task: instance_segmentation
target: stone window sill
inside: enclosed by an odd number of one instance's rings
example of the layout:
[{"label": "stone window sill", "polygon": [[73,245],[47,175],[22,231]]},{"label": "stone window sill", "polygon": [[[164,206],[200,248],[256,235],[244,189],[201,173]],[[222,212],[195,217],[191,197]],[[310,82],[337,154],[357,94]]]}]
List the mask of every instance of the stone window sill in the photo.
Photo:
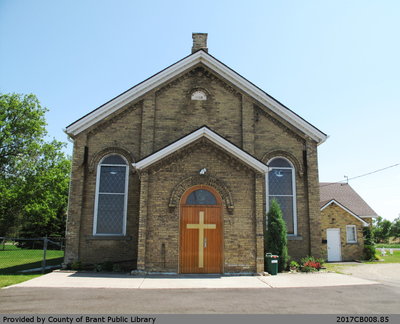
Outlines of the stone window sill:
[{"label": "stone window sill", "polygon": [[121,241],[123,240],[128,241],[132,240],[132,236],[110,236],[94,235],[93,235],[86,236],[86,239],[89,240],[114,240]]},{"label": "stone window sill", "polygon": [[347,245],[359,245],[359,243],[357,242],[346,242]]},{"label": "stone window sill", "polygon": [[303,237],[302,236],[288,235],[287,238],[288,241],[292,241],[303,240]]}]

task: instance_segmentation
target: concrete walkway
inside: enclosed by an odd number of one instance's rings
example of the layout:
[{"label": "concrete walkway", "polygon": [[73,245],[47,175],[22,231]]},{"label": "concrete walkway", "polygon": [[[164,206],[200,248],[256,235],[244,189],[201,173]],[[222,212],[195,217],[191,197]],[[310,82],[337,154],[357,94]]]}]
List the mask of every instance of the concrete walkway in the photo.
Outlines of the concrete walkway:
[{"label": "concrete walkway", "polygon": [[136,289],[178,289],[225,288],[229,289],[240,288],[289,288],[312,287],[322,287],[377,284],[377,282],[342,274],[321,272],[319,273],[285,273],[274,276],[236,276],[214,275],[162,275],[134,276],[126,274],[112,274],[56,271],[40,277],[18,284],[3,289],[19,287],[54,288],[113,288]]}]

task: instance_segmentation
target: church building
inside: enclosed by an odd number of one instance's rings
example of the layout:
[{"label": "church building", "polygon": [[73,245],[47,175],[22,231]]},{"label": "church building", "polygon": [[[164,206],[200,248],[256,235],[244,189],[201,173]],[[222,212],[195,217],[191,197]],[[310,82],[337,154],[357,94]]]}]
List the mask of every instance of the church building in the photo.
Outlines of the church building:
[{"label": "church building", "polygon": [[192,53],[87,114],[67,127],[65,131],[74,142],[71,183],[68,212],[65,263],[95,264],[105,262],[128,264],[131,268],[151,272],[196,273],[252,273],[264,271],[264,255],[269,249],[264,244],[266,217],[270,200],[276,199],[281,206],[288,231],[288,254],[295,259],[308,255],[321,256],[321,234],[317,147],[327,139],[325,134],[242,76],[208,53],[207,34],[193,33]]}]

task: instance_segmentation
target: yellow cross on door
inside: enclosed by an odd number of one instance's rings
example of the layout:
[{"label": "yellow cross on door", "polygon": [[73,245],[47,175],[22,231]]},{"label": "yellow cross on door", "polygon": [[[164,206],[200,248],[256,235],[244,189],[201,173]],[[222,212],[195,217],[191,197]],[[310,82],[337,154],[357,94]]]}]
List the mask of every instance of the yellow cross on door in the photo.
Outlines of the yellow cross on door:
[{"label": "yellow cross on door", "polygon": [[199,258],[198,267],[203,269],[204,265],[204,250],[205,246],[204,241],[204,230],[207,229],[216,229],[216,224],[204,224],[204,211],[200,211],[199,214],[199,224],[187,224],[187,229],[198,229],[199,231],[198,254]]}]

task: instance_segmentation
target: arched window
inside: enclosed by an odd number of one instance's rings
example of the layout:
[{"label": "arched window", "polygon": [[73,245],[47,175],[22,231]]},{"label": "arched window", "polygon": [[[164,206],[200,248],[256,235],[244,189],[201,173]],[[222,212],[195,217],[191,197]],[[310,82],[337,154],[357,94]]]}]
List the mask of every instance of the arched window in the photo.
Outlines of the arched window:
[{"label": "arched window", "polygon": [[186,202],[187,205],[217,205],[217,201],[215,197],[210,191],[203,189],[199,189],[194,191],[187,197]]},{"label": "arched window", "polygon": [[126,229],[127,198],[128,184],[128,165],[126,160],[119,155],[109,155],[102,159],[98,166],[97,171],[95,207],[93,235],[126,235]]},{"label": "arched window", "polygon": [[268,165],[271,169],[268,173],[268,186],[267,207],[272,200],[272,199],[276,199],[282,209],[283,217],[286,223],[288,234],[297,235],[296,196],[296,190],[295,171],[293,166],[286,158],[278,157],[269,161]]},{"label": "arched window", "polygon": [[191,95],[191,100],[202,101],[208,100],[207,99],[207,94],[202,90],[198,90],[194,91]]}]

